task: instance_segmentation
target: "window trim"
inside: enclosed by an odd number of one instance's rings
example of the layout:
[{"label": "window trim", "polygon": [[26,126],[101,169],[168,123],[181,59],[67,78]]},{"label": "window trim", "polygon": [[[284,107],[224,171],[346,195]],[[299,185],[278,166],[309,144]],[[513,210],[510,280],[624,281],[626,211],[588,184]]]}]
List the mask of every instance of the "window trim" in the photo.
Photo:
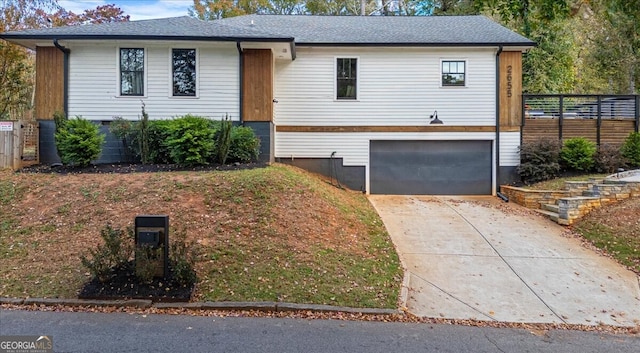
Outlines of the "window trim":
[{"label": "window trim", "polygon": [[[342,55],[340,56],[334,56],[333,61],[333,83],[334,85],[333,100],[337,102],[356,102],[360,100],[360,65],[361,61],[359,56],[347,55]],[[338,98],[338,78],[337,73],[338,63],[338,59],[356,59],[356,83],[355,98]]]},{"label": "window trim", "polygon": [[[115,98],[129,98],[138,99],[147,97],[148,87],[148,49],[144,46],[140,46],[133,45],[129,46],[120,46],[116,47],[116,91]],[[121,89],[122,78],[121,65],[121,49],[142,49],[144,58],[143,59],[143,95],[123,95]]]},{"label": "window trim", "polygon": [[[200,91],[199,87],[200,79],[200,66],[199,68],[200,61],[199,59],[200,51],[198,47],[169,47],[168,57],[169,67],[168,73],[169,79],[169,85],[168,98],[173,99],[198,99]],[[195,68],[196,72],[195,93],[194,95],[174,95],[173,90],[173,50],[195,50]]]},{"label": "window trim", "polygon": [[[468,87],[469,71],[468,60],[459,58],[441,58],[439,66],[439,84],[441,88],[451,89],[460,88],[464,88]],[[443,62],[464,62],[464,73],[463,71],[464,78],[464,82],[462,85],[448,84],[444,84],[443,79]]]}]

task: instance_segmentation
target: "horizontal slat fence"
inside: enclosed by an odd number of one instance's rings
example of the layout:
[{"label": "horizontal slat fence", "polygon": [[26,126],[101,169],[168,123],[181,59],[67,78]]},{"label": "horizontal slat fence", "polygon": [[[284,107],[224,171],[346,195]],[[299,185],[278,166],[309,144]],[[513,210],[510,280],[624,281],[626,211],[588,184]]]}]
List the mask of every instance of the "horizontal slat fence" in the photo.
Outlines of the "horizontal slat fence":
[{"label": "horizontal slat fence", "polygon": [[640,100],[638,95],[534,95],[524,94],[523,99],[523,116],[521,128],[523,142],[529,142],[544,138],[550,138],[562,140],[578,137],[584,137],[598,144],[606,144],[621,145],[631,132],[637,132],[640,125]]}]

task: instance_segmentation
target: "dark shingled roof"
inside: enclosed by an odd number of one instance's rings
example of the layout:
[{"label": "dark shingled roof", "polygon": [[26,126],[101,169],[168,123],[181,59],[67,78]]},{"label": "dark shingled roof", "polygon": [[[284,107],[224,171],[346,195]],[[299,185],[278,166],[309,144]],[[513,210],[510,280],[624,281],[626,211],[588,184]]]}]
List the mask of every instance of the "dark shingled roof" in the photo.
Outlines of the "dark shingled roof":
[{"label": "dark shingled roof", "polygon": [[180,17],[135,21],[47,28],[0,33],[0,37],[8,39],[36,39],[45,38],[68,39],[138,39],[214,40],[227,40],[234,41],[240,39],[254,41],[292,41],[293,37],[289,35],[281,35],[259,31],[253,28],[231,27],[215,21],[203,21],[187,16]]},{"label": "dark shingled roof", "polygon": [[223,19],[216,22],[239,28],[254,28],[260,31],[290,35],[294,37],[297,44],[319,44],[364,45],[368,44],[423,45],[514,45],[531,46],[535,43],[483,16],[358,16],[301,16],[279,15],[249,15]]},{"label": "dark shingled roof", "polygon": [[495,46],[500,45],[523,46],[532,47],[535,43],[483,16],[418,16],[412,17],[390,16],[322,16],[268,15],[247,15],[213,21],[203,21],[186,16],[172,18],[101,24],[48,28],[1,33],[0,38],[11,39],[135,39],[169,40],[250,41],[290,42],[294,40],[298,44],[325,45],[377,45],[440,46]]}]

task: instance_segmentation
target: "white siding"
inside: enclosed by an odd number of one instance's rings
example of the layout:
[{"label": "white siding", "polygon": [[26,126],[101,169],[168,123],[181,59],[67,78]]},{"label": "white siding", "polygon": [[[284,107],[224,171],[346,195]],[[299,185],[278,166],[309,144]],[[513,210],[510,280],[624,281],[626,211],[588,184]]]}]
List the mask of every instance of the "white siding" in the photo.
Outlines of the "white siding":
[{"label": "white siding", "polygon": [[520,146],[520,132],[500,132],[500,166],[518,166],[520,163],[519,144]]},{"label": "white siding", "polygon": [[[277,114],[277,125],[426,125],[430,114],[437,109],[439,118],[447,125],[495,125],[495,50],[490,48],[483,49],[461,48],[442,49],[430,48],[299,48],[294,62],[277,61],[275,76],[275,98],[279,101],[275,106]],[[358,101],[335,101],[335,61],[336,57],[358,57]],[[455,59],[466,60],[466,87],[441,87],[441,72],[440,63],[442,59]]]},{"label": "white siding", "polygon": [[[141,42],[114,41],[88,45],[81,42],[72,42],[64,44],[70,49],[69,116],[80,115],[89,120],[111,120],[115,115],[128,119],[137,119],[141,114],[141,100],[145,103],[151,119],[164,119],[189,113],[218,119],[228,113],[234,121],[239,119],[239,85],[238,54],[235,44],[205,43],[199,42]],[[145,86],[146,95],[142,97],[119,97],[119,76],[118,51],[119,47],[145,47]],[[197,97],[171,97],[171,48],[197,48]]]},{"label": "white siding", "polygon": [[275,158],[329,158],[332,152],[336,152],[335,158],[343,158],[344,165],[357,166],[369,166],[369,140],[491,140],[495,140],[495,133],[338,133],[309,133],[287,132],[277,132],[275,136]]}]

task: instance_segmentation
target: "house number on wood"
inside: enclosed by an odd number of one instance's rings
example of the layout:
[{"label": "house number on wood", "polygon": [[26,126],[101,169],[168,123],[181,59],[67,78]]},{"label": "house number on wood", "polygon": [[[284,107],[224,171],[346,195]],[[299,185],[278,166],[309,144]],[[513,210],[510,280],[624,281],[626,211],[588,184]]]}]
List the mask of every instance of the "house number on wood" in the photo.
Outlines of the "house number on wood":
[{"label": "house number on wood", "polygon": [[512,97],[512,65],[508,65],[507,68],[507,97],[510,98]]}]

